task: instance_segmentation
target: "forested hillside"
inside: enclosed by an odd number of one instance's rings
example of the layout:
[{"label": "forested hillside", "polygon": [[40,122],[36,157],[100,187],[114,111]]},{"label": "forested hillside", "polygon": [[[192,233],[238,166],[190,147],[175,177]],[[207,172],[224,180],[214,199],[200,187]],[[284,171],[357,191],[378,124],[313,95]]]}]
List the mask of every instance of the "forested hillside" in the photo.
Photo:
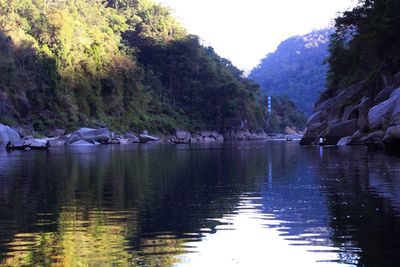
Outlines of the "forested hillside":
[{"label": "forested hillside", "polygon": [[272,95],[281,96],[286,95],[296,104],[300,111],[310,114],[314,107],[314,105],[325,86],[327,70],[327,66],[323,64],[328,55],[329,36],[333,33],[333,29],[325,29],[316,31],[303,36],[294,36],[282,42],[274,53],[269,53],[251,73],[248,77],[260,85],[263,93],[267,95]]},{"label": "forested hillside", "polygon": [[174,128],[197,129],[223,129],[236,125],[238,121],[246,121],[250,130],[263,129],[265,109],[261,105],[258,86],[243,78],[240,71],[227,60],[220,57],[209,47],[201,46],[197,37],[187,34],[183,28],[170,14],[168,9],[150,0],[12,0],[0,0],[0,123],[31,125],[37,132],[52,127],[71,129],[80,125],[92,126],[105,125],[115,129],[152,130],[164,133]]}]

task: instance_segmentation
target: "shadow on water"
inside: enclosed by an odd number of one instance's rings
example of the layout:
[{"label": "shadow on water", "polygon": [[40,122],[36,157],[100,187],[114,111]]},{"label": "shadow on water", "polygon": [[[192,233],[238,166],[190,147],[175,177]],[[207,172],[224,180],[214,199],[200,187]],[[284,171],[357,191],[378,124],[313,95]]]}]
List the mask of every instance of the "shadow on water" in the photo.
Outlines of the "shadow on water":
[{"label": "shadow on water", "polygon": [[301,147],[296,143],[282,142],[254,143],[232,143],[188,146],[184,145],[106,146],[73,149],[57,148],[47,152],[39,151],[7,153],[0,150],[0,265],[97,265],[101,263],[111,263],[123,266],[203,266],[216,263],[215,256],[223,266],[255,266],[260,263],[281,264],[288,263],[287,253],[293,255],[294,263],[313,263],[307,266],[331,263],[365,266],[394,266],[400,259],[397,252],[400,247],[400,159],[379,152],[369,153],[362,148],[337,148]]}]

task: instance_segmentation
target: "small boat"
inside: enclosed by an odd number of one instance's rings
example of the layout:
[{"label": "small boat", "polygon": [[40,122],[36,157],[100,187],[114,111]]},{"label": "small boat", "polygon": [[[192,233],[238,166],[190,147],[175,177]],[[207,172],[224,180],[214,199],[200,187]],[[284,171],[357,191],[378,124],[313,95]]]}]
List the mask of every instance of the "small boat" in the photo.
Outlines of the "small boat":
[{"label": "small boat", "polygon": [[24,150],[28,148],[29,148],[30,144],[27,144],[22,142],[14,144],[10,141],[6,144],[6,148],[8,151],[15,150]]},{"label": "small boat", "polygon": [[293,141],[293,138],[286,138],[287,141]]},{"label": "small boat", "polygon": [[29,148],[31,148],[33,150],[47,150],[51,146],[49,141],[48,141],[44,144],[29,144]]}]

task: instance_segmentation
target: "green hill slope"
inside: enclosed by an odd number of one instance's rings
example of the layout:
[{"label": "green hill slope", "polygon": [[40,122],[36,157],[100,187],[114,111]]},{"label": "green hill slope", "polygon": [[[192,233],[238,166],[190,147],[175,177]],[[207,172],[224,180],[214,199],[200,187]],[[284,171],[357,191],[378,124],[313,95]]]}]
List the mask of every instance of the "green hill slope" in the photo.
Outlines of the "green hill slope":
[{"label": "green hill slope", "polygon": [[308,114],[312,112],[314,105],[325,86],[327,70],[327,66],[322,63],[328,56],[329,35],[333,33],[333,29],[325,29],[312,32],[303,36],[294,36],[282,42],[274,53],[268,54],[261,62],[259,66],[252,70],[249,77],[261,86],[263,94],[268,95],[281,96],[286,95],[295,103],[299,110]]}]

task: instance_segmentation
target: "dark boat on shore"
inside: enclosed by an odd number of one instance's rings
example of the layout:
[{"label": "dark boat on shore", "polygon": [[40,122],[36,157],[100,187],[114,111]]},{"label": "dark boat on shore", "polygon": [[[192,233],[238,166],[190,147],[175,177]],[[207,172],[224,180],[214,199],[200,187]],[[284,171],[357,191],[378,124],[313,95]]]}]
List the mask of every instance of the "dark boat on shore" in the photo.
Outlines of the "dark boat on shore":
[{"label": "dark boat on shore", "polygon": [[9,151],[14,150],[24,150],[28,148],[29,148],[30,144],[22,143],[24,142],[18,143],[13,144],[10,140],[6,145],[6,149]]}]

